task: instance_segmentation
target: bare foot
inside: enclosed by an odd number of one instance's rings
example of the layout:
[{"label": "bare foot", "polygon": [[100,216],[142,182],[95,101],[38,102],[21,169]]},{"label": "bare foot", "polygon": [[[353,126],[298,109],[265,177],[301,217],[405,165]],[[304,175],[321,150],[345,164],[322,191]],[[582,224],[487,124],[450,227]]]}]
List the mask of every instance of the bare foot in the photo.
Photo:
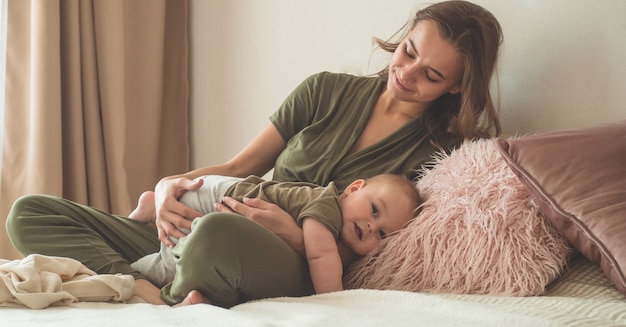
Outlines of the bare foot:
[{"label": "bare foot", "polygon": [[[151,304],[158,305],[166,305],[166,303],[161,299],[160,294],[160,289],[155,286],[150,282],[144,279],[135,279],[135,288],[134,295],[140,298],[144,301]],[[174,307],[180,307],[189,305],[200,304],[211,304],[208,298],[203,296],[200,292],[196,290],[192,290],[188,294],[183,301],[173,306]]]},{"label": "bare foot", "polygon": [[148,224],[154,224],[156,218],[156,214],[154,202],[154,191],[146,191],[140,195],[137,207],[129,214],[129,218]]},{"label": "bare foot", "polygon": [[211,304],[211,303],[208,298],[203,296],[200,292],[196,290],[192,290],[186,297],[183,301],[173,306],[175,307],[179,307],[196,304]]}]

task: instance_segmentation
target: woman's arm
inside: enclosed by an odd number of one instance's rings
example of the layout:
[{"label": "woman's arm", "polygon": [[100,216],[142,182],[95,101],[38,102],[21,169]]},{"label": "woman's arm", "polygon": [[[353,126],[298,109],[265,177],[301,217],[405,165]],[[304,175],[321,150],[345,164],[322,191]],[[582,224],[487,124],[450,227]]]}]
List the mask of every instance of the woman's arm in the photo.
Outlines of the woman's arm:
[{"label": "woman's arm", "polygon": [[178,238],[185,236],[178,228],[191,229],[191,219],[201,216],[203,214],[186,206],[177,200],[185,191],[196,190],[201,186],[201,182],[193,181],[197,177],[210,174],[239,177],[246,177],[250,175],[256,175],[261,176],[268,172],[273,167],[276,160],[285,147],[285,142],[275,126],[270,123],[240,152],[227,162],[219,165],[209,166],[194,170],[187,173],[164,178],[155,186],[155,194],[156,224],[158,231],[159,239],[168,246],[173,246],[173,243],[169,240],[168,235]]},{"label": "woman's arm", "polygon": [[338,250],[335,238],[325,225],[313,218],[305,218],[303,225],[303,230],[306,256],[309,266],[310,273],[314,288],[317,294],[339,291],[343,291],[342,276],[343,272],[341,259]]}]

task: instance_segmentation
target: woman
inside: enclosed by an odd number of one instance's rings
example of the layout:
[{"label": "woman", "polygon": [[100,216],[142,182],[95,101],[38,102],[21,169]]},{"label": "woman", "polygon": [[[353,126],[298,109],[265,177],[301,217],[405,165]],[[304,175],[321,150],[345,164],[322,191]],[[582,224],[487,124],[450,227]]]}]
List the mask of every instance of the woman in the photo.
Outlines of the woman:
[{"label": "woman", "polygon": [[[402,31],[398,42],[375,40],[382,49],[393,53],[388,66],[376,77],[360,77],[341,74],[321,73],[306,79],[270,118],[271,122],[250,144],[228,162],[165,178],[158,183],[153,194],[157,213],[156,222],[158,239],[153,229],[137,221],[117,217],[61,199],[38,195],[26,196],[17,201],[9,216],[8,229],[15,247],[23,253],[38,253],[73,257],[99,273],[126,273],[136,276],[136,293],[153,304],[164,300],[169,304],[207,301],[225,307],[263,297],[307,295],[312,293],[305,259],[297,254],[303,248],[302,233],[287,214],[276,206],[256,200],[239,203],[227,198],[219,213],[210,214],[196,223],[192,231],[173,251],[178,256],[176,279],[160,291],[130,267],[129,263],[146,254],[158,251],[158,240],[171,245],[168,235],[178,238],[184,236],[177,228],[191,229],[191,223],[184,217],[193,218],[203,215],[176,201],[185,191],[198,189],[201,184],[192,180],[200,175],[215,174],[242,177],[265,174],[274,167],[274,179],[284,181],[304,181],[326,186],[332,179],[341,191],[349,181],[382,173],[408,174],[441,149],[448,151],[465,139],[473,139],[501,133],[489,87],[502,37],[499,24],[493,15],[479,6],[463,1],[448,1],[432,5],[418,12]],[[231,210],[249,218],[227,213]]]}]

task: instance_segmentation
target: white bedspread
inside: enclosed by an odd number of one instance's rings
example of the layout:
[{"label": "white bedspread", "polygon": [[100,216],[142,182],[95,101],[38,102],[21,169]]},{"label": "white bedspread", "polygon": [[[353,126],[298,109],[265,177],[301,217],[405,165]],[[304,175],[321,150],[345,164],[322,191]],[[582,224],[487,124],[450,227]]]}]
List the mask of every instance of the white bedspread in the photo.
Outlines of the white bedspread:
[{"label": "white bedspread", "polygon": [[504,326],[626,326],[626,299],[604,277],[598,267],[581,257],[572,263],[572,269],[550,288],[547,296],[518,298],[474,295],[425,294],[395,291],[353,290],[301,298],[276,298],[242,304],[228,310],[207,305],[199,305],[177,308],[139,303],[131,304],[83,302],[34,310],[13,304],[0,306],[0,326],[110,326],[114,323],[121,323],[125,326],[291,326],[299,327],[316,326]]}]

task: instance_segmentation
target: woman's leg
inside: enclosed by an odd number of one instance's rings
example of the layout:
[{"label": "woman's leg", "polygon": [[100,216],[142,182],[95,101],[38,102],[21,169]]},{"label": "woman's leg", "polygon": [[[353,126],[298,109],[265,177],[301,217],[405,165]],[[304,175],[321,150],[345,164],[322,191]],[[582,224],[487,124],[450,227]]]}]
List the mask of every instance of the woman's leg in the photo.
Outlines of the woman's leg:
[{"label": "woman's leg", "polygon": [[159,242],[156,229],[130,219],[117,216],[61,198],[45,195],[27,195],[18,199],[12,207],[7,220],[7,230],[14,246],[25,255],[34,253],[55,256],[69,257],[79,261],[95,272],[103,274],[111,274],[120,273],[143,277],[128,264],[145,255],[159,251]]},{"label": "woman's leg", "polygon": [[194,221],[191,233],[180,241],[173,251],[176,259],[176,275],[173,282],[165,286],[161,291],[161,298],[169,304],[179,303],[193,290],[198,290],[208,298],[212,304],[224,307],[230,307],[247,301],[264,298],[283,296],[301,296],[313,294],[313,288],[310,279],[306,260],[273,233],[259,224],[239,215],[224,213],[213,213]]}]

